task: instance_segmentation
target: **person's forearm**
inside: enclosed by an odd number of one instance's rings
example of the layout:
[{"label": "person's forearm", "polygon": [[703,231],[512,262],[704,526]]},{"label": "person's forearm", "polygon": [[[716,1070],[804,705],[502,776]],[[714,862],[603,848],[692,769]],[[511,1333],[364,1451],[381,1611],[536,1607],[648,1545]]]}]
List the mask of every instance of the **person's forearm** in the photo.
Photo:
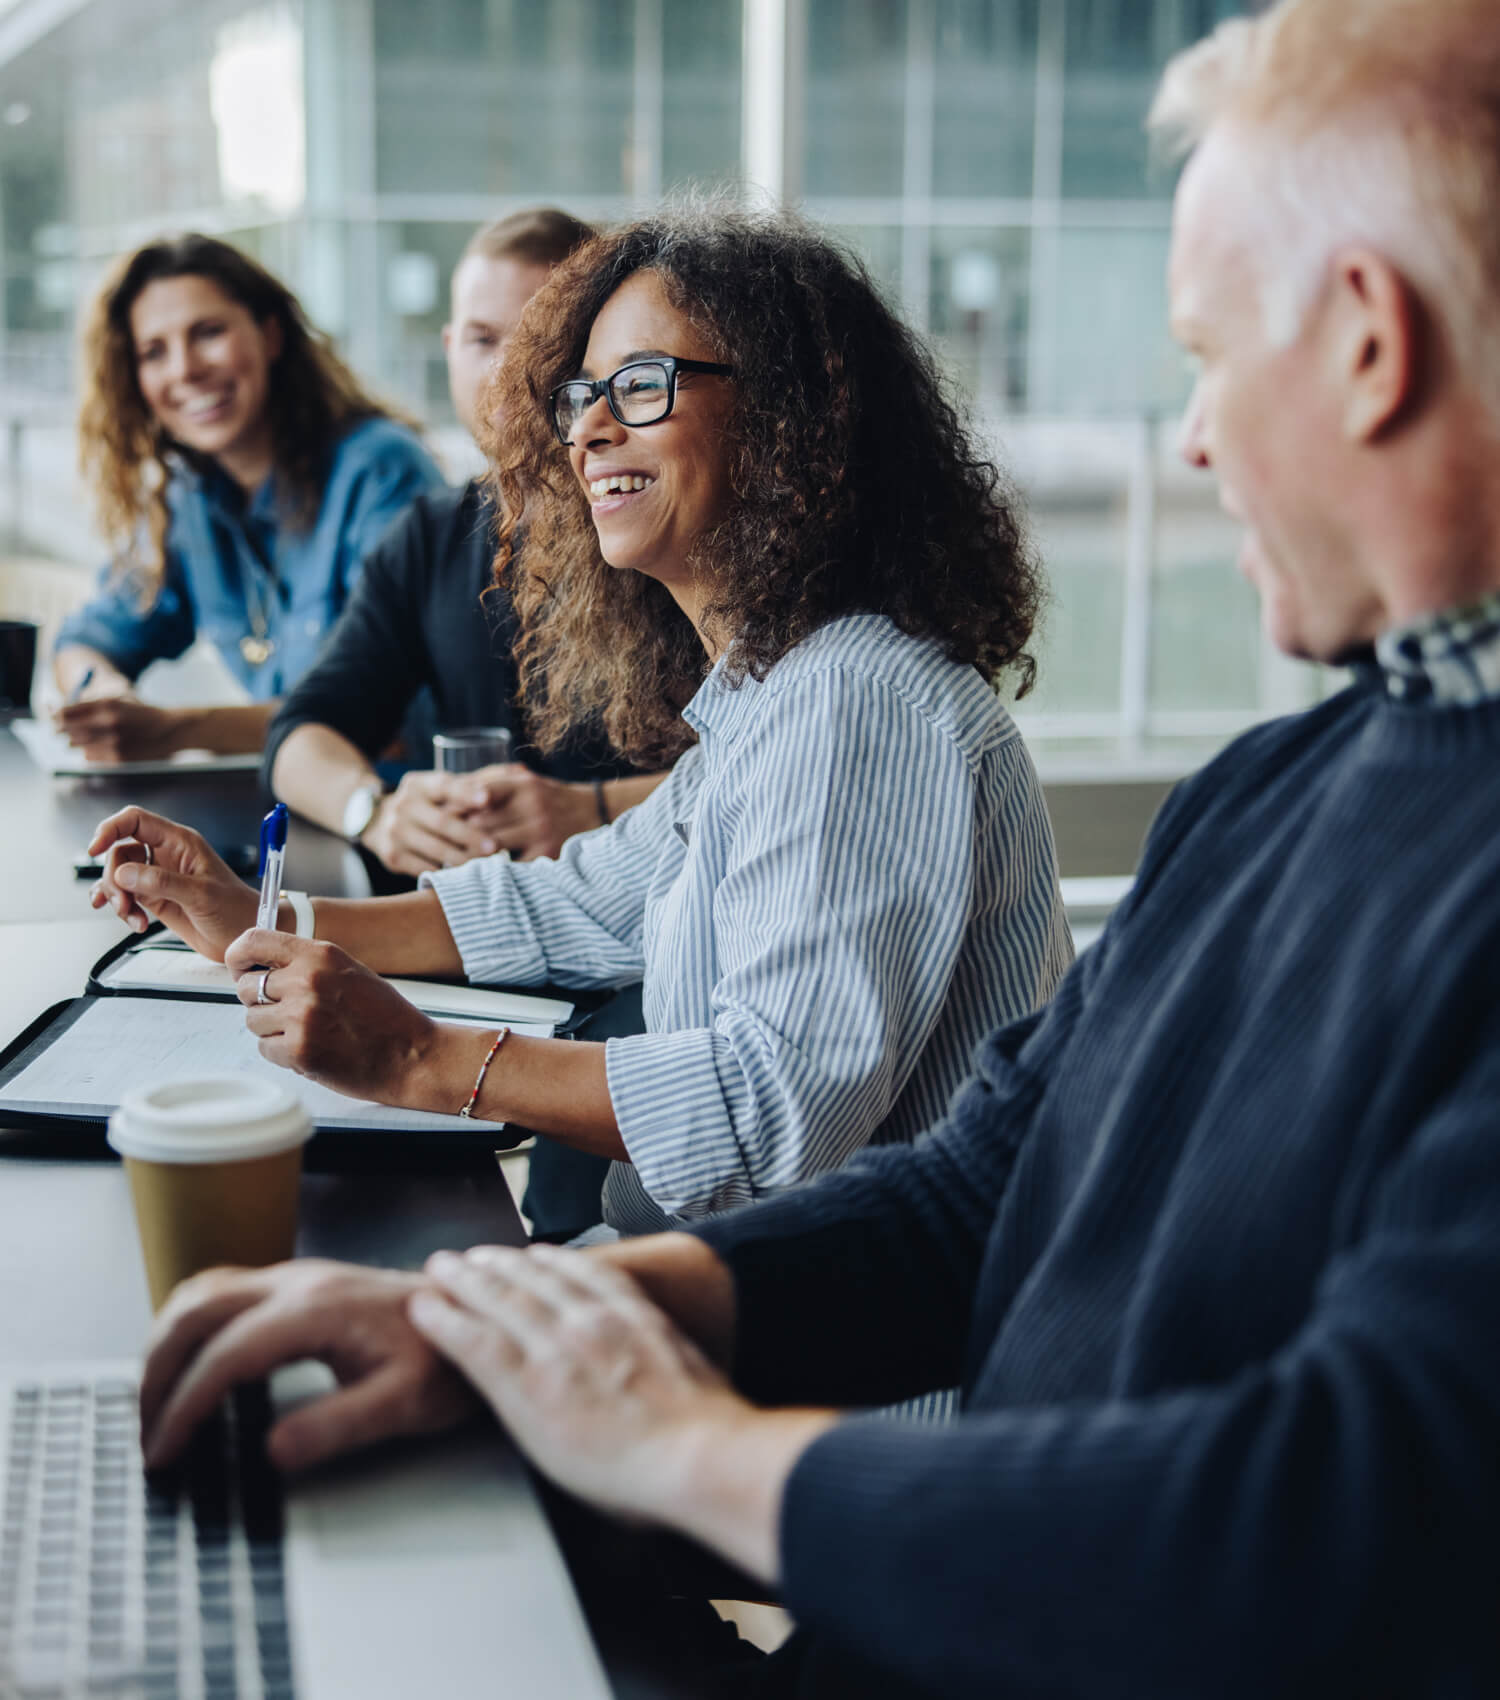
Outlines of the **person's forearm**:
[{"label": "person's forearm", "polygon": [[354,792],[363,785],[380,785],[375,769],[363,752],[342,734],[327,725],[311,722],[300,725],[287,735],[277,751],[271,775],[273,793],[293,811],[331,832],[342,831],[344,810]]},{"label": "person's forearm", "polygon": [[[604,1044],[533,1037],[510,1033],[490,1063],[472,1113],[479,1120],[519,1123],[590,1154],[628,1161],[608,1091]],[[413,1060],[399,1087],[397,1101],[411,1108],[455,1115],[468,1101],[497,1031],[438,1024],[430,1046]]]},{"label": "person's forearm", "polygon": [[67,644],[56,652],[53,658],[53,673],[56,684],[65,697],[69,697],[87,673],[92,675],[90,690],[106,687],[123,692],[133,689],[132,683],[111,660],[95,649],[81,644]]},{"label": "person's forearm", "polygon": [[315,937],[338,946],[383,976],[420,975],[460,979],[464,973],[462,960],[435,892],[424,890],[409,894],[367,899],[318,898],[313,902]]},{"label": "person's forearm", "polygon": [[605,803],[609,821],[615,820],[621,813],[645,800],[667,776],[667,771],[607,781],[603,786]]},{"label": "person's forearm", "polygon": [[727,1264],[702,1239],[690,1234],[675,1232],[646,1235],[592,1248],[587,1253],[631,1275],[652,1301],[714,1362],[726,1372],[731,1368],[735,1334],[736,1300],[733,1276]]},{"label": "person's forearm", "polygon": [[771,1588],[781,1582],[780,1534],[782,1503],[791,1472],[807,1446],[839,1421],[842,1413],[827,1409],[789,1409],[772,1411],[745,1407],[707,1412],[703,1423],[674,1438],[677,1452],[671,1487],[656,1504],[663,1521],[713,1550]]},{"label": "person's forearm", "polygon": [[263,746],[267,730],[278,704],[273,701],[230,706],[192,707],[163,710],[173,721],[168,743],[173,750],[205,749],[222,754],[257,754]]}]

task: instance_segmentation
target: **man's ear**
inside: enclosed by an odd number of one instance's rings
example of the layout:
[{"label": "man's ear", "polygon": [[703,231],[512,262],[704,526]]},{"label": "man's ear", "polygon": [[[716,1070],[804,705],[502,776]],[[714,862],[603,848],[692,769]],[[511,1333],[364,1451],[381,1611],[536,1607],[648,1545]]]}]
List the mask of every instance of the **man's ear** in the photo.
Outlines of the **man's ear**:
[{"label": "man's ear", "polygon": [[454,334],[454,327],[452,323],[445,323],[441,329],[441,343],[445,356],[450,352]]},{"label": "man's ear", "polygon": [[1372,442],[1389,429],[1411,405],[1422,382],[1421,306],[1409,281],[1383,256],[1369,249],[1349,248],[1335,256],[1328,319],[1333,378],[1343,398],[1344,437],[1351,442]]}]

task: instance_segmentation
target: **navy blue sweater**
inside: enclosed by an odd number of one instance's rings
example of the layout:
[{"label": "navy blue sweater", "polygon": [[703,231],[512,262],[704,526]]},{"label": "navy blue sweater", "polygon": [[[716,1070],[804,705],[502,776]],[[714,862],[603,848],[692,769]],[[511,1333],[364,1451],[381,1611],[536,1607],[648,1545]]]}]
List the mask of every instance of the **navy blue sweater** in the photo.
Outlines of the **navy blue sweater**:
[{"label": "navy blue sweater", "polygon": [[951,1428],[852,1418],[812,1444],[791,1475],[780,1528],[787,1604],[804,1629],[800,1693],[873,1693],[867,1660],[901,1693],[1181,1698],[1500,1695],[1500,703],[1466,709],[1398,706],[1372,677],[1311,713],[1256,729],[1173,794],[1152,832],[1135,891],[1044,1012],[987,1040],[943,1127],[917,1148],[880,1152],[805,1190],[700,1227],[737,1279],[737,1381],[760,1401],[876,1405],[961,1381],[965,1414]]}]

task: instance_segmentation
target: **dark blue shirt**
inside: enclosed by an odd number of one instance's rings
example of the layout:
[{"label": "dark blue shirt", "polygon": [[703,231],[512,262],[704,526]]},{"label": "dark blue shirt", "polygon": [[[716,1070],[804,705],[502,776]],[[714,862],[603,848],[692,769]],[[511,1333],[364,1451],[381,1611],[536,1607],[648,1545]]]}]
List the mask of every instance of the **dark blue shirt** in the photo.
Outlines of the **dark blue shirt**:
[{"label": "dark blue shirt", "polygon": [[[310,666],[324,634],[340,613],[365,556],[397,515],[422,491],[441,484],[441,474],[413,432],[381,416],[353,426],[333,448],[318,516],[307,530],[290,524],[281,510],[275,474],[249,498],[216,466],[205,474],[181,466],[168,489],[170,520],[161,593],[144,607],[133,583],[106,567],[98,596],[63,623],[57,645],[79,644],[95,649],[132,680],[153,661],[177,658],[200,636],[214,644],[231,672],[257,701],[281,696]],[[263,629],[272,646],[263,661],[241,651],[241,641]]]},{"label": "dark blue shirt", "polygon": [[943,1125],[915,1147],[872,1154],[797,1194],[702,1226],[736,1278],[737,1379],[760,1400],[874,1406],[961,1381],[964,1414],[947,1428],[871,1417],[844,1422],[809,1446],[790,1476],[780,1522],[785,1600],[804,1632],[786,1692],[1248,1700],[1490,1697],[1500,1692],[1500,701],[1402,701],[1371,668],[1359,685],[1318,709],[1250,732],[1172,796],[1153,830],[1135,889],[1044,1011],[985,1042]]}]

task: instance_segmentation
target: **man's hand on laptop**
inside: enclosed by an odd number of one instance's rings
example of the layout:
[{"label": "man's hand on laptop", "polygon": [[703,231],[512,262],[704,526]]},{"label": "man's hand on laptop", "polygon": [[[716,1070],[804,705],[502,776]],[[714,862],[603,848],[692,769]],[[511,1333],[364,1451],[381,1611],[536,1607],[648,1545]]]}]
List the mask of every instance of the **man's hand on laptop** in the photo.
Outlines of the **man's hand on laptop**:
[{"label": "man's hand on laptop", "polygon": [[700,1539],[769,1585],[779,1581],[779,1510],[787,1476],[805,1447],[839,1418],[828,1410],[762,1410],[749,1403],[630,1276],[596,1255],[539,1245],[526,1252],[497,1246],[437,1255],[426,1266],[431,1283],[414,1291],[408,1310],[417,1327],[477,1385],[522,1450],[549,1478],[606,1511],[665,1524]]},{"label": "man's hand on laptop", "polygon": [[260,1270],[218,1269],[196,1276],[178,1286],[154,1323],[141,1384],[142,1447],[147,1467],[161,1467],[176,1458],[195,1428],[233,1385],[266,1376],[281,1365],[314,1358],[328,1365],[340,1384],[337,1390],[282,1418],[270,1431],[266,1447],[276,1466],[294,1470],[385,1438],[432,1433],[453,1426],[480,1408],[478,1396],[411,1325],[406,1312],[411,1297],[426,1284],[422,1277],[307,1259]]},{"label": "man's hand on laptop", "polygon": [[496,1246],[436,1255],[422,1277],[305,1259],[263,1270],[211,1270],[180,1285],[156,1320],[141,1386],[142,1446],[148,1468],[169,1464],[230,1387],[299,1360],[318,1359],[331,1367],[341,1386],[278,1421],[267,1438],[271,1461],[290,1471],[387,1438],[441,1432],[488,1403],[520,1447],[546,1475],[606,1511],[663,1524],[695,1537],[771,1586],[779,1582],[779,1515],[786,1481],[805,1448],[840,1418],[831,1410],[764,1410],[750,1404],[632,1276],[601,1255],[539,1245],[525,1252]]}]

